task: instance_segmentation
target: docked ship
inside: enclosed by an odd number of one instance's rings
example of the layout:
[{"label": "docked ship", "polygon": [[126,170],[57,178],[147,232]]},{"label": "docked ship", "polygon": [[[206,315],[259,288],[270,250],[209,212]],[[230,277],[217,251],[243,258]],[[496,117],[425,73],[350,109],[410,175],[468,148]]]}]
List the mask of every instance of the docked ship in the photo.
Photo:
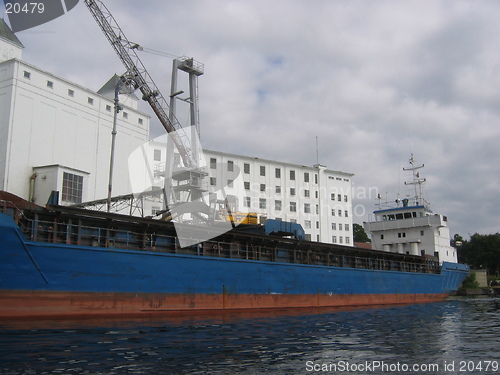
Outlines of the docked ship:
[{"label": "docked ship", "polygon": [[[358,306],[441,301],[458,288],[470,270],[457,262],[454,250],[441,244],[427,242],[427,229],[437,227],[443,240],[447,236],[445,217],[431,215],[425,206],[406,203],[392,211],[379,210],[375,213],[376,221],[367,225],[374,238],[374,250],[307,240],[300,224],[270,219],[259,225],[247,221],[226,232],[227,222],[214,222],[209,225],[176,221],[172,210],[168,220],[146,218],[58,205],[59,199],[52,199],[43,207],[6,192],[0,192],[0,317],[41,317],[154,314],[191,311]],[[189,135],[176,119],[173,105],[168,105],[137,56],[138,45],[127,39],[107,8],[98,0],[84,0],[87,6],[128,71],[119,81],[132,89],[141,91],[143,100],[148,102],[174,143],[182,160],[183,169],[172,172],[167,179],[175,200],[182,196],[200,197],[203,191],[201,182],[207,175],[199,166],[199,154],[190,142],[197,134]],[[193,130],[198,127],[196,78],[204,72],[192,59],[181,59],[176,68],[187,72],[190,78],[190,110]],[[424,234],[417,239],[409,231],[410,226],[423,227]],[[119,84],[115,84],[115,119],[118,112]],[[112,137],[109,194],[111,189],[114,142]],[[180,93],[172,84],[171,101]],[[400,241],[390,240],[394,233],[401,235]],[[227,214],[221,217],[230,218],[237,215]]]},{"label": "docked ship", "polygon": [[[264,225],[241,225],[221,235],[214,230],[214,238],[188,247],[181,247],[173,222],[60,206],[40,207],[3,191],[0,198],[0,317],[40,317],[151,314],[188,311],[331,307],[418,303],[443,300],[459,287],[469,271],[467,266],[450,261],[440,261],[439,256],[424,254],[366,249],[304,240],[302,227],[298,224],[269,220]],[[402,207],[403,218],[398,218],[400,211],[378,212],[377,217],[388,217],[379,223],[389,224],[400,223],[398,231],[409,221],[429,220],[433,223],[434,217],[413,217],[413,212],[422,212],[417,208]],[[382,232],[376,221],[370,224],[377,235]],[[210,231],[210,227],[200,227],[200,231]],[[406,212],[411,212],[412,218],[404,218]],[[394,213],[394,220],[387,218]]]}]

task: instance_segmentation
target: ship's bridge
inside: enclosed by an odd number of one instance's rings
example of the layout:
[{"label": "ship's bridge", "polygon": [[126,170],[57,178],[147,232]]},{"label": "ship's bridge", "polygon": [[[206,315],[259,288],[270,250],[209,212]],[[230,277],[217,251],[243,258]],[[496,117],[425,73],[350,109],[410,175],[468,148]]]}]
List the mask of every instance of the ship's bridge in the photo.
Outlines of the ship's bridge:
[{"label": "ship's bridge", "polygon": [[390,209],[379,210],[374,212],[375,217],[375,221],[389,221],[405,219],[416,218],[428,216],[432,215],[432,212],[424,206],[420,205],[419,206],[403,207],[394,208]]}]

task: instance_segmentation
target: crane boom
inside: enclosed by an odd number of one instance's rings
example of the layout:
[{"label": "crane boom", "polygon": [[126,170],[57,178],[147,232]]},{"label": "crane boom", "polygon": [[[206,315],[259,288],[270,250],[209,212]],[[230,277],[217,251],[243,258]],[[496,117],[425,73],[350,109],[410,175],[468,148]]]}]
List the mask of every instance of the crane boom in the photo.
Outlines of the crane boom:
[{"label": "crane boom", "polygon": [[129,41],[106,6],[99,0],[83,0],[86,5],[125,67],[127,72],[128,78],[133,81],[135,87],[141,91],[143,100],[148,102],[163,126],[171,137],[179,152],[186,167],[196,167],[198,163],[193,154],[190,140],[187,134],[177,119],[168,115],[168,106],[167,102],[154,82],[138,56],[136,51],[139,46],[135,43]]}]

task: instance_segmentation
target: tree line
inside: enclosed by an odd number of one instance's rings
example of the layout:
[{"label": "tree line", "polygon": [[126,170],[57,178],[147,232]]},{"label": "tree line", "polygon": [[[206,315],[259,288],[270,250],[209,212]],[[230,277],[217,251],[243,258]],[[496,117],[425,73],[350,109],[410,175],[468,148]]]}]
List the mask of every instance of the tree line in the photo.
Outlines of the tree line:
[{"label": "tree line", "polygon": [[486,269],[489,275],[500,275],[500,233],[484,235],[476,233],[471,236],[469,240],[465,240],[459,234],[455,234],[452,242],[458,251],[458,259],[460,263],[464,263],[470,265],[472,269]]}]

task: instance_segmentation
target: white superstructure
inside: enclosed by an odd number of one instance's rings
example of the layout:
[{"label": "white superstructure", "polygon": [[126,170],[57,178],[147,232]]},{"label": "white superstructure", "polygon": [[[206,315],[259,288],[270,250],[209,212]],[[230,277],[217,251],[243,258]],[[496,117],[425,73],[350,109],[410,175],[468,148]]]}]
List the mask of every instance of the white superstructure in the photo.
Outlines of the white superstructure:
[{"label": "white superstructure", "polygon": [[417,171],[424,166],[416,166],[412,155],[410,162],[410,167],[404,169],[413,172],[413,180],[406,185],[415,185],[415,195],[401,201],[397,200],[398,207],[378,210],[373,213],[373,218],[368,222],[364,222],[364,228],[371,236],[373,249],[404,254],[434,256],[441,262],[457,262],[457,256],[456,249],[450,246],[450,233],[447,224],[448,220],[446,216],[435,214],[431,211],[428,202],[422,197],[422,186],[425,181]]}]

